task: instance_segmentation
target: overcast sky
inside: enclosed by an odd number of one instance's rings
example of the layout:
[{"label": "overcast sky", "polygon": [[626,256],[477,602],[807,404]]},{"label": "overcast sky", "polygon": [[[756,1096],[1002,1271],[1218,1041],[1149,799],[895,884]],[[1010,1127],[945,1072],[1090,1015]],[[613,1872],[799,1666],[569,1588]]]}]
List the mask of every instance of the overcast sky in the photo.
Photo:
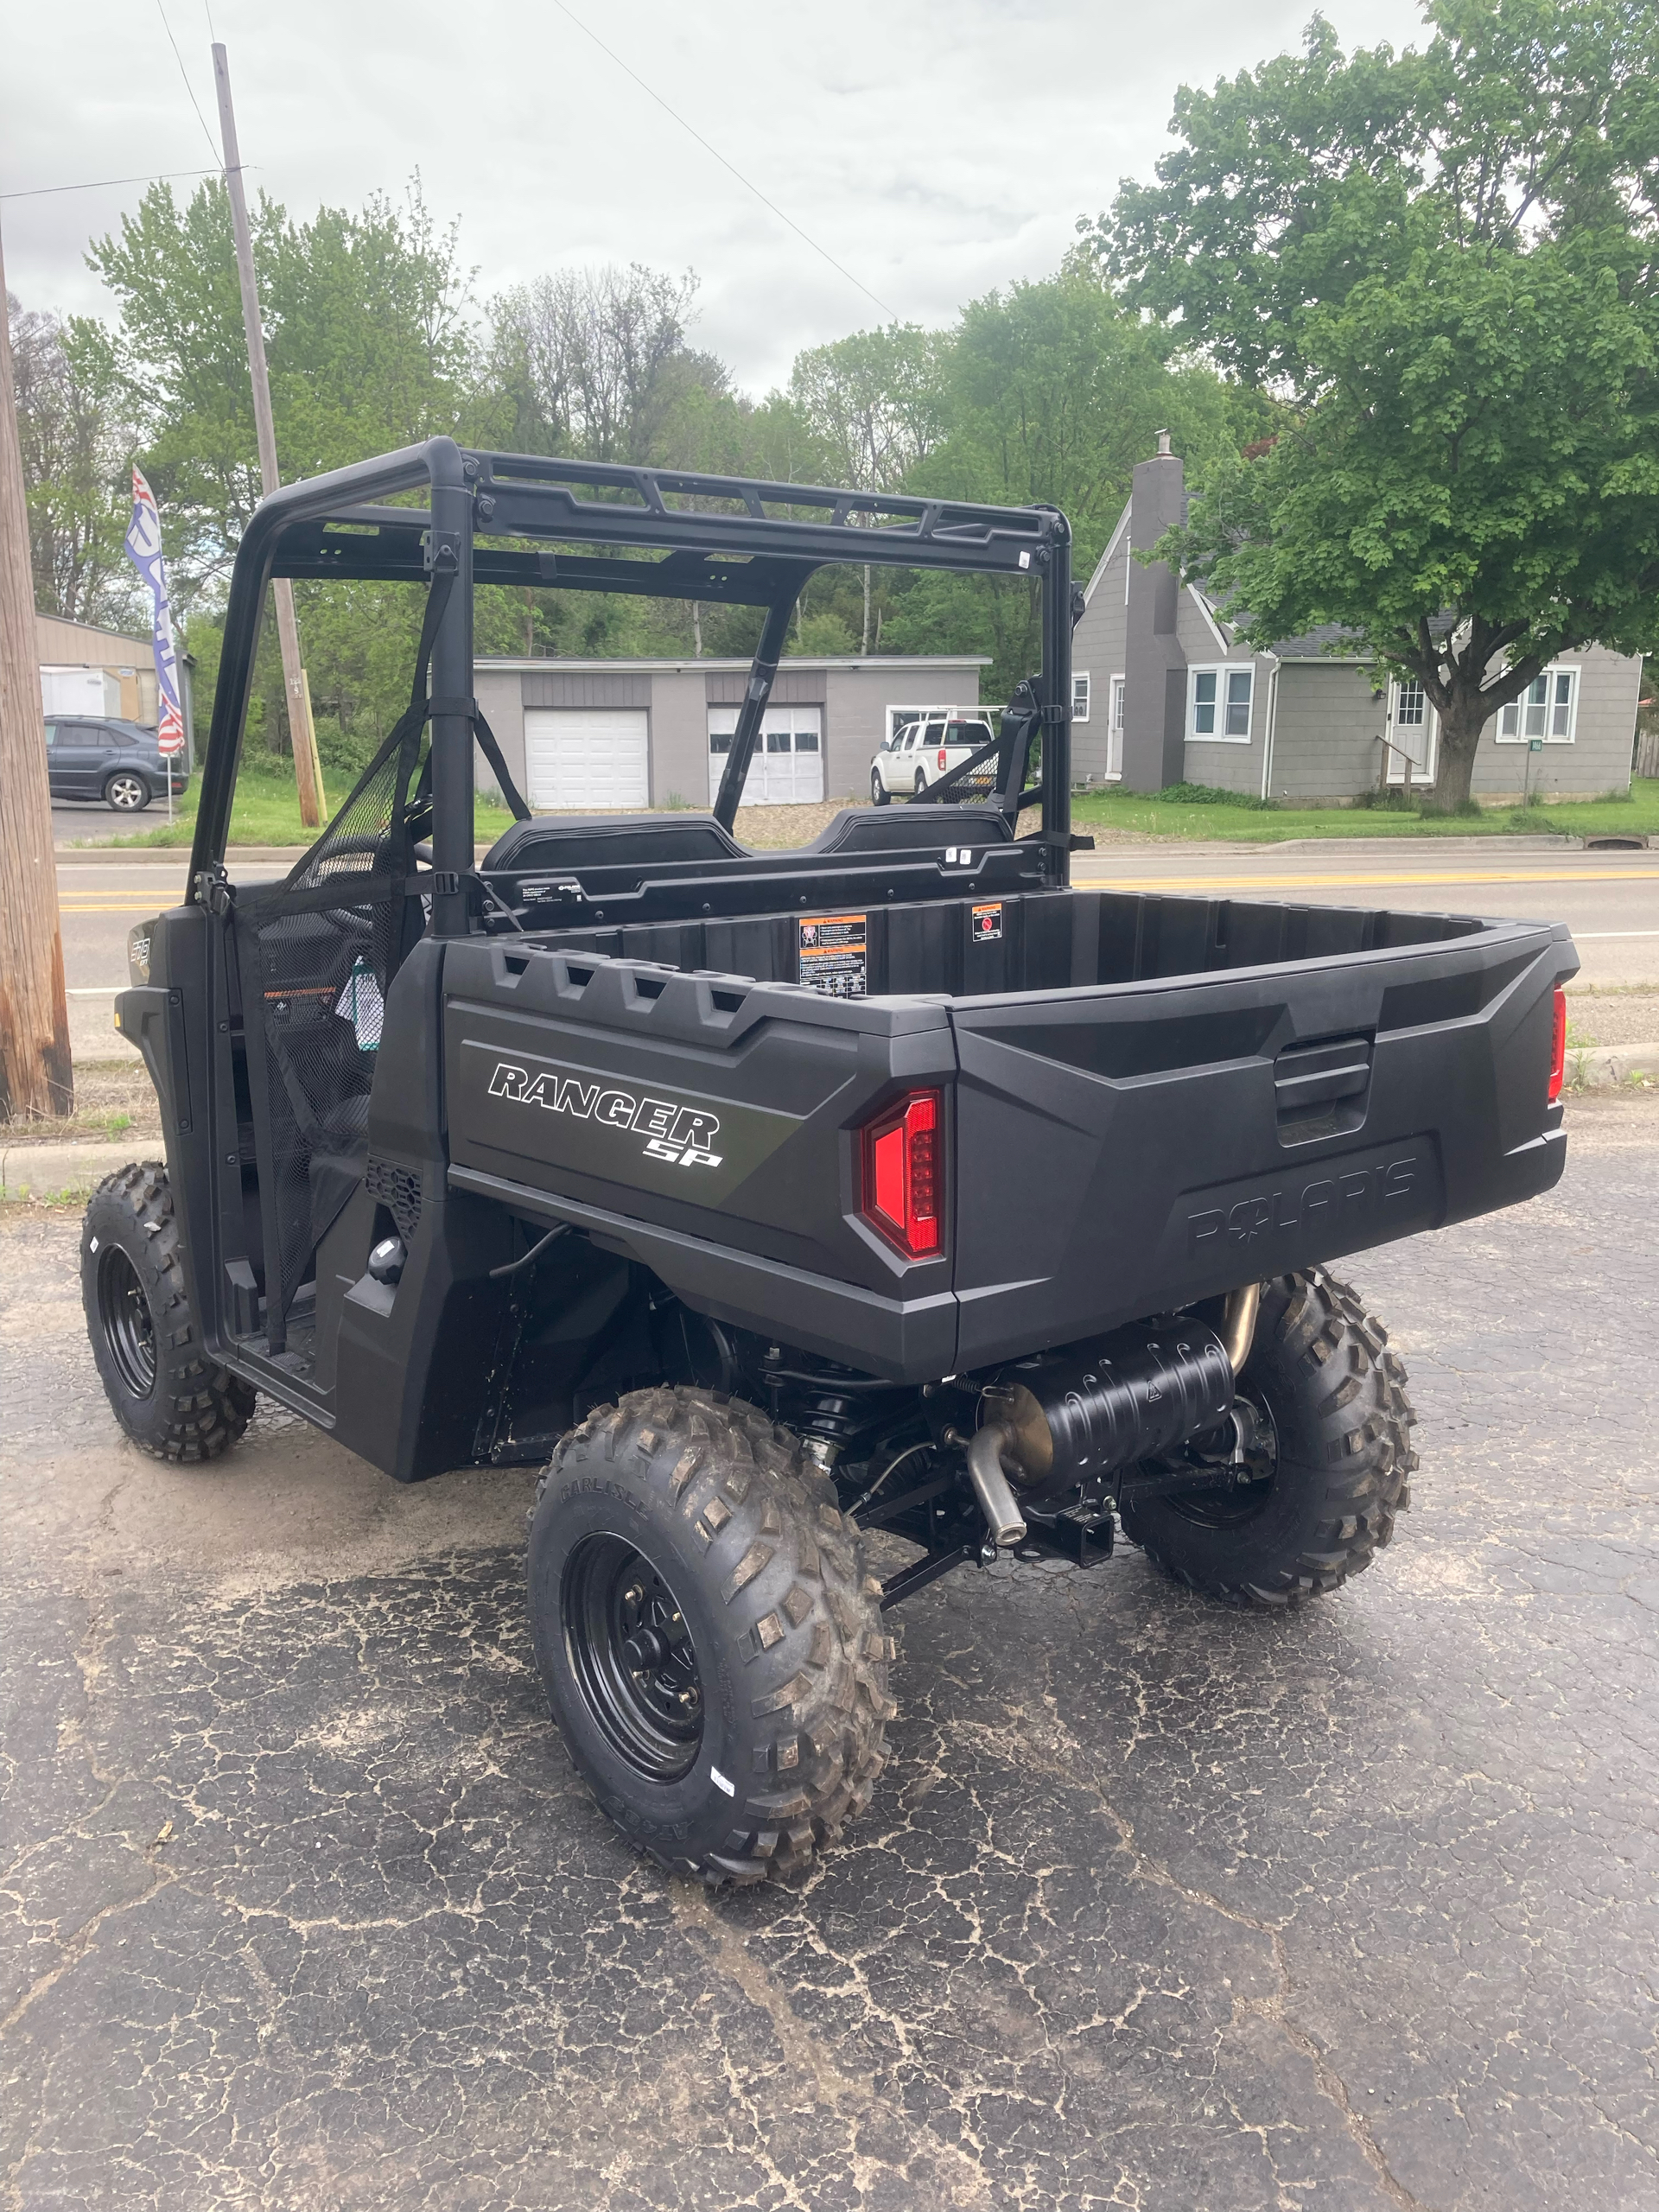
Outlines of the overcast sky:
[{"label": "overcast sky", "polygon": [[[757,392],[784,376],[797,350],[893,315],[937,326],[990,287],[1052,272],[1071,239],[1076,216],[1105,206],[1120,175],[1149,174],[1180,81],[1210,82],[1296,44],[1314,0],[1169,0],[1146,7],[1065,0],[822,0],[819,5],[569,0],[476,0],[460,7],[422,0],[211,0],[213,29],[228,45],[244,160],[258,184],[298,216],[400,187],[418,165],[435,213],[461,218],[462,258],[478,267],[477,296],[559,264],[635,260],[701,276],[701,315],[694,333]],[[207,0],[163,0],[183,73],[156,0],[62,0],[8,10],[0,55],[0,192],[203,167],[215,156],[185,86],[216,135]],[[29,306],[102,313],[110,303],[81,261],[87,237],[113,228],[142,186],[6,199],[1,207],[8,286]],[[1325,0],[1344,44],[1421,41],[1421,16],[1406,0]],[[768,209],[585,35],[584,24],[857,281],[850,282]]]}]

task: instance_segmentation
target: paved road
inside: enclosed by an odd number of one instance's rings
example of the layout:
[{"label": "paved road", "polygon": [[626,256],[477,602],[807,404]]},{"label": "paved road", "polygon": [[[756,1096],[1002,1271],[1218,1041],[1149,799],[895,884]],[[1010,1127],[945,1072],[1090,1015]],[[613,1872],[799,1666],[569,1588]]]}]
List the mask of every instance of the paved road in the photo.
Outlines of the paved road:
[{"label": "paved road", "polygon": [[1344,1592],[1294,1618],[1232,1615],[1174,1592],[1133,1550],[1089,1573],[1013,1567],[947,1579],[904,1609],[893,1760],[871,1810],[807,1888],[709,1899],[645,1866],[615,1837],[565,1763],[528,1665],[519,1588],[526,1477],[464,1475],[399,1491],[290,1421],[263,1413],[237,1458],[208,1472],[157,1466],[117,1442],[79,1332],[72,1218],[37,1216],[0,1227],[10,1541],[3,1572],[13,1783],[4,2157],[17,2212],[729,2212],[731,2208],[1204,2212],[1652,2212],[1659,2190],[1651,2038],[1656,2016],[1659,1381],[1659,1100],[1575,1104],[1567,1180],[1529,1208],[1358,1259],[1347,1270],[1394,1330],[1421,1415],[1422,1470],[1395,1545]]},{"label": "paved road", "polygon": [[1359,854],[1327,847],[1222,854],[1110,847],[1074,861],[1074,880],[1080,885],[1213,892],[1246,899],[1251,896],[1566,921],[1573,930],[1583,964],[1581,982],[1620,986],[1659,978],[1659,852],[1622,854],[1560,849],[1436,854],[1431,848]]},{"label": "paved road", "polygon": [[[1618,854],[1550,850],[1511,854],[1406,855],[1295,850],[1267,854],[1116,847],[1078,857],[1074,871],[1078,884],[1217,891],[1240,897],[1300,898],[1566,920],[1580,942],[1586,981],[1625,983],[1659,977],[1659,853]],[[112,988],[124,980],[126,936],[133,923],[183,893],[185,855],[170,854],[149,861],[130,855],[60,863],[58,878],[64,918],[67,978],[72,989]],[[245,861],[237,870],[246,880],[267,880],[283,872],[283,863]]]}]

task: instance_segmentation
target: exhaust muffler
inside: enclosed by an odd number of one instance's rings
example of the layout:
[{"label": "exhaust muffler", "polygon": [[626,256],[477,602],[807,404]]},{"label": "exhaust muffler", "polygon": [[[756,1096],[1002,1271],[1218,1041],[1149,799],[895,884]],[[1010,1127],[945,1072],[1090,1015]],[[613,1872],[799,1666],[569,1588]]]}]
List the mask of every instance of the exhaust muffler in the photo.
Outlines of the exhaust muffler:
[{"label": "exhaust muffler", "polygon": [[[1235,1369],[1229,1344],[1208,1326],[1183,1317],[1167,1324],[1138,1323],[1124,1325],[1093,1344],[1069,1347],[1011,1363],[986,1385],[980,1400],[979,1471],[970,1449],[969,1471],[995,1532],[990,1497],[1005,1522],[1020,1523],[1020,1535],[996,1541],[1017,1543],[1025,1534],[1020,1508],[1055,1500],[1143,1459],[1162,1456],[1189,1439],[1226,1423],[1234,1403]],[[1255,1315],[1252,1309],[1229,1334],[1245,1342]],[[998,1480],[1007,1493],[1006,1503],[995,1493]]]}]

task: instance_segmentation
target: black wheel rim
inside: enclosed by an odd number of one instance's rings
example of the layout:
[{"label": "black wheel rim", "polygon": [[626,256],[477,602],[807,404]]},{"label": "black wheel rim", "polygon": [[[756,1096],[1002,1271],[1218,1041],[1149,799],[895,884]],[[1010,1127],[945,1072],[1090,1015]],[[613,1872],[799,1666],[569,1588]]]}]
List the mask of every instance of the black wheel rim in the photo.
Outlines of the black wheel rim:
[{"label": "black wheel rim", "polygon": [[1259,1392],[1240,1390],[1236,1396],[1254,1414],[1254,1439],[1243,1455],[1243,1466],[1211,1487],[1176,1491],[1167,1500],[1173,1510],[1198,1525],[1217,1529],[1236,1528],[1255,1518],[1266,1509],[1274,1491],[1279,1462],[1278,1433],[1271,1408]]},{"label": "black wheel rim", "polygon": [[110,1245],[100,1256],[98,1282],[98,1301],[100,1323],[112,1361],[125,1387],[135,1398],[146,1399],[153,1393],[156,1377],[155,1327],[149,1300],[131,1258],[120,1245]]},{"label": "black wheel rim", "polygon": [[642,1775],[663,1783],[680,1779],[695,1765],[703,1735],[703,1690],[689,1629],[670,1585],[643,1554],[619,1536],[599,1535],[585,1538],[570,1554],[563,1577],[562,1607],[567,1654],[573,1676],[591,1717],[614,1750]]}]

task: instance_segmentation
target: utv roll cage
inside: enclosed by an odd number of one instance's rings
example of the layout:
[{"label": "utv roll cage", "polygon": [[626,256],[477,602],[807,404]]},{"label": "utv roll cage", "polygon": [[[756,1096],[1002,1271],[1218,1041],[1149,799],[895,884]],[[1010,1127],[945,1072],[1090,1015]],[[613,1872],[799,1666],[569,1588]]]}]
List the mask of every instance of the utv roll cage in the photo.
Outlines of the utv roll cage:
[{"label": "utv roll cage", "polygon": [[[474,736],[476,730],[521,821],[531,812],[512,787],[474,698],[474,588],[477,583],[626,594],[760,607],[765,620],[712,815],[728,839],[799,593],[819,568],[841,563],[1032,577],[1040,585],[1042,669],[1015,691],[998,738],[918,796],[923,804],[976,800],[1005,818],[1008,837],[1022,808],[1040,802],[1041,828],[1031,840],[1042,882],[1058,888],[1069,881],[1071,636],[1081,601],[1071,583],[1070,527],[1060,511],[1044,505],[1009,508],[619,465],[467,450],[442,437],[283,488],[257,508],[237,555],[191,864],[197,896],[221,874],[266,587],[272,578],[405,582],[429,587],[418,684],[429,652],[429,696],[413,710],[430,722],[431,933],[444,938],[467,934],[474,856]],[[1026,785],[1032,747],[1040,735],[1040,768],[1036,784]],[[423,490],[425,506],[386,504]]]}]

